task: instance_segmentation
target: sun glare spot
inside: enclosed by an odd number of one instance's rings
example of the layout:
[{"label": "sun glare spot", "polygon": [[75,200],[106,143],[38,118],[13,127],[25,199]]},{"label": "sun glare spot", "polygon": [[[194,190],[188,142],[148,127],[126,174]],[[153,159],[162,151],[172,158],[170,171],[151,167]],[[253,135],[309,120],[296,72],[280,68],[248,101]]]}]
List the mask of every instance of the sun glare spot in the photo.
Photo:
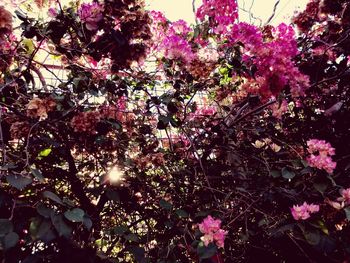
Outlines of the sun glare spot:
[{"label": "sun glare spot", "polygon": [[108,181],[112,184],[120,183],[122,181],[124,174],[124,173],[119,167],[115,166],[108,172],[107,177],[107,181]]}]

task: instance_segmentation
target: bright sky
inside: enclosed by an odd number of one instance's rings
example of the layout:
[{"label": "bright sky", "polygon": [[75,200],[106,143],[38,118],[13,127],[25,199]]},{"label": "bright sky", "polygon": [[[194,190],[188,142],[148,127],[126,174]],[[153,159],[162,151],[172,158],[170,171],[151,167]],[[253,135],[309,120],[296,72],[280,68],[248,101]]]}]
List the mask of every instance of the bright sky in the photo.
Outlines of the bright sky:
[{"label": "bright sky", "polygon": [[[183,19],[190,23],[194,23],[194,17],[192,9],[192,0],[146,0],[146,2],[149,6],[149,10],[150,9],[156,10],[164,12],[167,18],[172,21],[175,21],[179,19]],[[273,10],[274,5],[277,0],[238,0],[239,7],[248,10],[251,8],[253,15],[262,19],[263,25],[271,15]],[[295,10],[304,8],[308,0],[281,0],[277,8],[275,17],[272,21],[272,24],[276,25],[282,22],[289,22],[292,15]],[[244,21],[249,22],[249,17],[246,12],[240,10],[240,21]],[[196,5],[197,7],[201,4],[202,0],[195,0]],[[259,24],[259,20],[255,23]]]},{"label": "bright sky", "polygon": [[[148,6],[148,9],[161,11],[164,12],[167,18],[172,21],[183,19],[190,23],[194,23],[195,21],[194,15],[192,9],[192,0],[145,0]],[[266,22],[272,13],[274,5],[278,0],[237,0],[240,8],[239,15],[241,21],[253,23],[258,25],[259,21],[254,21],[254,19],[250,21],[249,16],[243,9],[251,11],[255,17],[262,19],[262,25]],[[289,22],[292,15],[295,10],[304,9],[306,4],[309,0],[281,0],[276,10],[276,14],[274,18],[271,22],[274,26],[282,22]],[[30,1],[22,0],[0,0],[0,2],[5,2],[8,9],[11,5],[10,2],[27,3]],[[195,0],[196,7],[200,6],[203,0]],[[64,5],[72,0],[59,0]],[[81,0],[84,2],[89,2],[92,0]]]}]

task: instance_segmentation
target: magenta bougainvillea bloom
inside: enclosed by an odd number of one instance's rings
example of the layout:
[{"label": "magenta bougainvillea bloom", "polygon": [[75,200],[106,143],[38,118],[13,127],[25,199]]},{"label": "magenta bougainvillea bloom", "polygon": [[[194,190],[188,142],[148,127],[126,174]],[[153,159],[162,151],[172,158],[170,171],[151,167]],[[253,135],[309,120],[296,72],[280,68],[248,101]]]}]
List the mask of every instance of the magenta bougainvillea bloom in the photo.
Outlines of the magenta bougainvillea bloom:
[{"label": "magenta bougainvillea bloom", "polygon": [[150,14],[153,22],[151,26],[151,30],[153,38],[155,44],[152,48],[152,52],[155,52],[156,57],[164,57],[171,60],[179,60],[186,65],[190,63],[195,57],[194,53],[192,49],[191,45],[187,39],[187,35],[192,30],[184,20],[180,20],[170,23],[164,16],[161,12],[152,11]]},{"label": "magenta bougainvillea bloom", "polygon": [[293,28],[283,23],[276,27],[270,29],[270,33],[264,33],[256,26],[245,23],[238,23],[233,25],[228,35],[229,43],[244,43],[243,52],[243,61],[248,64],[253,63],[257,68],[254,78],[247,77],[243,87],[244,90],[250,93],[259,94],[262,98],[266,100],[272,97],[277,97],[281,91],[288,85],[291,90],[291,95],[295,98],[305,95],[305,91],[309,85],[309,78],[300,72],[293,61],[293,59],[298,53],[297,43],[295,40],[295,33]]},{"label": "magenta bougainvillea bloom", "polygon": [[218,247],[223,247],[224,245],[224,240],[228,232],[222,229],[221,228],[221,220],[219,219],[215,219],[209,215],[207,218],[206,217],[200,225],[199,223],[199,230],[205,235],[201,237],[201,239],[206,247],[207,246],[212,242],[215,242]]},{"label": "magenta bougainvillea bloom", "polygon": [[335,149],[330,145],[332,144],[328,143],[324,140],[310,139],[312,140],[307,141],[308,151],[311,154],[307,159],[308,164],[312,167],[313,167],[327,171],[328,173],[332,173],[336,167],[336,163],[332,160],[331,156],[335,155]]},{"label": "magenta bougainvillea bloom", "polygon": [[188,25],[187,22],[181,19],[172,23],[169,29],[169,33],[174,34],[181,35],[186,37],[186,36],[190,31],[191,33],[191,29]]},{"label": "magenta bougainvillea bloom", "polygon": [[311,215],[309,214],[315,213],[319,211],[319,205],[311,204],[307,204],[305,201],[302,206],[295,205],[291,208],[291,212],[294,219],[297,220],[304,220],[308,219]]},{"label": "magenta bougainvillea bloom", "polygon": [[237,12],[238,7],[236,1],[237,0],[203,0],[203,4],[198,8],[196,15],[198,19],[202,21],[206,19],[206,18],[210,18],[215,34],[225,34],[229,32],[230,28],[238,17],[238,10]]},{"label": "magenta bougainvillea bloom", "polygon": [[164,39],[163,44],[162,42],[162,47],[164,51],[164,57],[170,59],[179,59],[186,63],[190,63],[193,59],[194,55],[192,51],[190,43],[188,41],[177,35],[170,35]]},{"label": "magenta bougainvillea bloom", "polygon": [[103,19],[103,14],[102,16],[103,7],[96,3],[83,3],[80,7],[78,11],[78,14],[82,22],[85,23],[86,28],[91,31],[97,30],[98,28],[97,24]]}]

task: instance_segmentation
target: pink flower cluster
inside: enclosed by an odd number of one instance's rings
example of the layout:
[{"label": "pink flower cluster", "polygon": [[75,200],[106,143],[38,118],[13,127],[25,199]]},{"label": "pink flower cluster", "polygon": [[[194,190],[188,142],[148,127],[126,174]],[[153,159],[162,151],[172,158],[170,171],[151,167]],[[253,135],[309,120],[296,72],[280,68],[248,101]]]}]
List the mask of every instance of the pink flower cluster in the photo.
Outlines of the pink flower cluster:
[{"label": "pink flower cluster", "polygon": [[284,98],[281,103],[276,103],[271,106],[272,114],[275,118],[280,119],[282,118],[283,114],[286,114],[284,113],[288,112],[288,103]]},{"label": "pink flower cluster", "polygon": [[180,35],[186,37],[187,35],[191,30],[191,29],[187,24],[187,22],[181,19],[172,23],[171,24],[168,33],[175,35]]},{"label": "pink flower cluster", "polygon": [[149,14],[152,20],[151,29],[151,31],[153,38],[152,37],[154,43],[157,39],[158,40],[155,44],[163,40],[165,36],[165,32],[167,31],[168,26],[168,22],[166,18],[162,12],[156,11],[150,11],[150,13]]},{"label": "pink flower cluster", "polygon": [[219,34],[226,34],[229,32],[230,28],[238,17],[238,8],[236,0],[203,0],[203,4],[198,8],[196,15],[199,20],[204,21],[207,17],[213,23],[212,26],[214,30],[214,33]]},{"label": "pink flower cluster", "polygon": [[305,220],[309,218],[310,216],[310,214],[315,213],[319,211],[319,205],[312,204],[308,204],[305,202],[300,206],[295,205],[291,208],[291,212],[294,219],[297,220]]},{"label": "pink flower cluster", "polygon": [[281,90],[287,85],[289,86],[293,97],[296,97],[305,95],[305,90],[309,84],[309,80],[307,76],[301,73],[295,65],[293,59],[298,53],[297,44],[295,38],[295,33],[292,27],[282,23],[277,28],[271,28],[269,32],[264,32],[264,36],[257,27],[244,23],[239,23],[233,27],[230,37],[230,42],[241,42],[245,44],[244,51],[245,54],[244,59],[246,63],[253,63],[258,68],[254,78],[248,78],[243,87],[248,92],[259,94],[265,99],[278,96]]},{"label": "pink flower cluster", "polygon": [[227,236],[227,231],[224,231],[221,227],[221,221],[220,219],[216,219],[212,218],[210,215],[206,218],[205,218],[201,224],[199,224],[199,230],[205,235],[201,237],[201,239],[204,243],[205,246],[208,246],[210,242],[215,242],[218,247],[223,247],[224,245],[224,241],[226,234]]},{"label": "pink flower cluster", "polygon": [[102,6],[101,6],[97,3],[83,3],[80,7],[78,11],[78,14],[82,22],[85,23],[87,29],[91,31],[97,30],[98,28],[98,22],[100,22],[103,18],[102,12],[103,10]]},{"label": "pink flower cluster", "polygon": [[216,49],[212,48],[204,47],[200,49],[199,49],[197,53],[197,55],[200,61],[207,63],[215,63],[217,62],[219,58],[219,54]]},{"label": "pink flower cluster", "polygon": [[307,161],[310,166],[313,167],[327,171],[328,173],[332,173],[336,166],[336,162],[333,162],[331,156],[335,155],[335,149],[330,145],[332,144],[328,143],[324,140],[323,140],[312,139],[307,141],[308,151],[311,155],[307,158]]},{"label": "pink flower cluster", "polygon": [[162,47],[164,51],[164,57],[170,59],[179,59],[186,63],[190,63],[193,60],[194,56],[191,46],[188,41],[181,37],[182,36],[174,35],[170,35],[166,37],[162,43]]},{"label": "pink flower cluster", "polygon": [[184,20],[179,20],[172,23],[168,22],[164,15],[160,12],[152,11],[150,13],[153,22],[151,26],[151,30],[153,37],[153,41],[155,44],[152,49],[159,55],[160,54],[168,59],[176,59],[180,60],[186,64],[189,64],[194,58],[194,54],[191,46],[187,39],[187,36],[191,29]]}]

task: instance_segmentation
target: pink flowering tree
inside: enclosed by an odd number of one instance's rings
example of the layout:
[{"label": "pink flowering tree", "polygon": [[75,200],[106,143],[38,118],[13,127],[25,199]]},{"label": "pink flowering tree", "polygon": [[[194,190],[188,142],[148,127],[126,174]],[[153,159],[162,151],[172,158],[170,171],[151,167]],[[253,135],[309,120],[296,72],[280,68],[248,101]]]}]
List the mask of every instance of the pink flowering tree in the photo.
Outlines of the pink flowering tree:
[{"label": "pink flowering tree", "polygon": [[[170,22],[161,12],[147,11],[142,0],[103,0],[65,4],[58,1],[35,1],[31,4],[48,15],[40,20],[29,9],[13,13],[0,6],[0,182],[0,258],[2,262],[217,262],[348,262],[350,258],[350,180],[348,175],[350,166],[350,86],[349,55],[350,2],[343,0],[322,1],[311,0],[305,11],[295,15],[292,24],[258,26],[238,21],[238,5],[236,0],[204,0],[195,14],[199,24],[191,25],[182,20]],[[47,56],[59,62],[53,66],[40,59]],[[16,0],[11,5],[23,6]]]}]

